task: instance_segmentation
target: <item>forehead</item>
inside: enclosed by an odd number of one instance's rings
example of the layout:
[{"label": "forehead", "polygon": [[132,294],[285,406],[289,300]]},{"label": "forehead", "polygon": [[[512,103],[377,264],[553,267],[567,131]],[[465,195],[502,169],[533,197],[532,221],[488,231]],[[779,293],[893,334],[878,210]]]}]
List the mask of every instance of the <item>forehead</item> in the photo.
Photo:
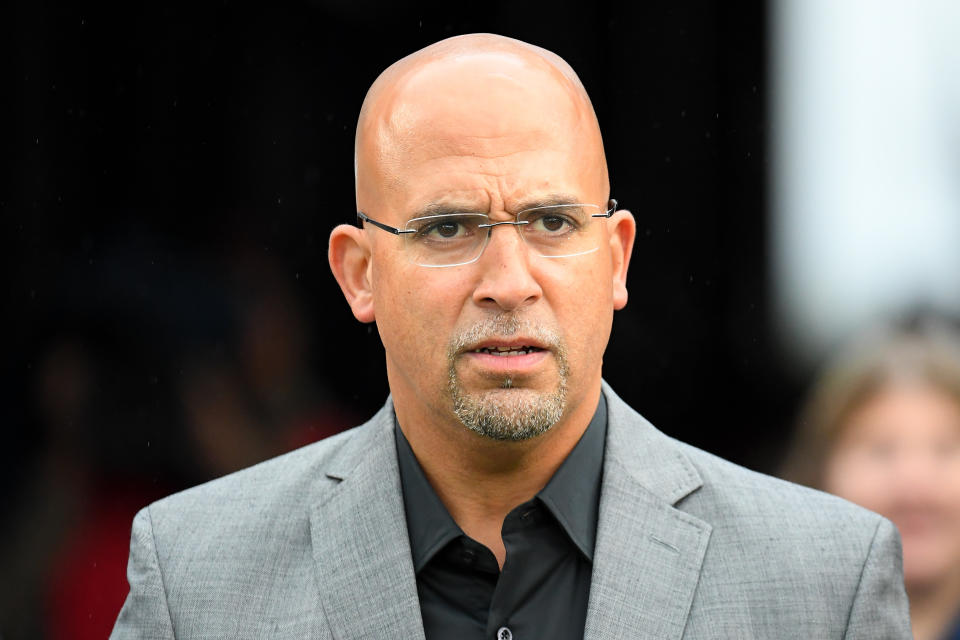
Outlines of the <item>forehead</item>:
[{"label": "forehead", "polygon": [[538,128],[546,124],[543,119],[574,121],[581,116],[578,92],[571,82],[556,69],[539,59],[530,59],[504,54],[486,54],[431,61],[396,82],[390,93],[391,101],[385,105],[390,117],[388,131],[401,136],[404,126],[444,124],[468,125],[473,133],[493,136],[521,129]]},{"label": "forehead", "polygon": [[849,416],[854,435],[865,437],[898,436],[916,440],[946,434],[960,435],[960,404],[949,390],[922,380],[900,380],[884,386]]},{"label": "forehead", "polygon": [[377,194],[377,200],[407,207],[440,198],[467,201],[487,199],[505,201],[514,197],[528,197],[530,190],[555,193],[594,191],[606,180],[601,139],[591,107],[585,96],[568,78],[544,62],[503,54],[487,54],[432,62],[395,82],[384,94],[365,124],[364,136],[369,143],[358,147],[358,199],[363,191]]}]

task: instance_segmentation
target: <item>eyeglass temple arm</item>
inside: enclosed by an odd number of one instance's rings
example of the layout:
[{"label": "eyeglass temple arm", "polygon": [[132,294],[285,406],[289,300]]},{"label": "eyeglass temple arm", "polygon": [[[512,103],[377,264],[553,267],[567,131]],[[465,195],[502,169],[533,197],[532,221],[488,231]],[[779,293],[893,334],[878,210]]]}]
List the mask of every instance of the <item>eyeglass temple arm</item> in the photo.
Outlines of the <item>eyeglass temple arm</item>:
[{"label": "eyeglass temple arm", "polygon": [[592,214],[591,218],[592,217],[602,217],[607,218],[611,217],[616,210],[617,210],[618,202],[616,199],[611,198],[608,203],[608,208],[606,212],[597,214]]},{"label": "eyeglass temple arm", "polygon": [[368,222],[379,228],[394,234],[397,235],[412,233],[414,232],[411,230],[402,230],[377,221],[371,218],[362,212],[358,210],[357,215],[358,220],[364,222]]}]

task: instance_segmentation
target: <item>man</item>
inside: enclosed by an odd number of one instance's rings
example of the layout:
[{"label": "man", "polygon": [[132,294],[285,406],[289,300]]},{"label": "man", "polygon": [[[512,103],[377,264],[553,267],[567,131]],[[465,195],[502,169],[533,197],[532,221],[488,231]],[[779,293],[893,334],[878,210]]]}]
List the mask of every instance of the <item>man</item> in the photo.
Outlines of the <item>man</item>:
[{"label": "man", "polygon": [[331,267],[357,320],[376,323],[385,349],[391,398],[371,421],[357,429],[156,503],[139,513],[134,523],[129,570],[131,590],[113,637],[468,638],[909,638],[898,535],[888,521],[842,501],[744,470],[664,436],[625,405],[600,378],[613,312],[627,304],[626,275],[635,229],[633,217],[612,202],[599,127],[588,97],[570,66],[547,51],[498,36],[471,35],[440,42],[397,62],[376,79],[362,107],[356,137],[356,189],[360,226],[339,225],[330,236]]}]

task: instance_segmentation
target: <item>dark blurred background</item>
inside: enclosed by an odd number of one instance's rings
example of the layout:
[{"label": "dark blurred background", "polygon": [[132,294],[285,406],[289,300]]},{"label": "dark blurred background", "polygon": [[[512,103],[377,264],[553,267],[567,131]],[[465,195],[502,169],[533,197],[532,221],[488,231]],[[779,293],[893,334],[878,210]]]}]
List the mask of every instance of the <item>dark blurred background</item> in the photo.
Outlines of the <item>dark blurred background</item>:
[{"label": "dark blurred background", "polygon": [[6,637],[85,637],[88,629],[109,629],[127,587],[122,579],[132,514],[148,501],[349,427],[375,412],[387,394],[382,348],[375,331],[354,321],[326,265],[326,240],[333,225],[354,220],[352,148],[356,117],[366,89],[382,69],[403,55],[451,34],[489,30],[555,50],[577,70],[594,101],[605,137],[613,194],[639,220],[627,309],[617,314],[604,374],[621,395],[665,432],[750,467],[770,472],[778,461],[808,372],[786,363],[772,337],[767,264],[767,8],[764,2],[720,3],[383,3],[360,0],[311,0],[254,9],[232,3],[90,5],[19,2],[12,8],[12,56],[5,86],[12,162],[0,199],[6,249],[7,355],[2,361],[4,446],[0,447],[0,628]]}]

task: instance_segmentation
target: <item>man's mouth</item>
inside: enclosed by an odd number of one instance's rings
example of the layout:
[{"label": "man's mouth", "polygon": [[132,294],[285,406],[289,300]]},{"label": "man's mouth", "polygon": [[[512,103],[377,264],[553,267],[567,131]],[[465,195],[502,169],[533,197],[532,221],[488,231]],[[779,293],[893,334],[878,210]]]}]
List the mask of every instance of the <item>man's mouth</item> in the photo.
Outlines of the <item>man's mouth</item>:
[{"label": "man's mouth", "polygon": [[539,347],[522,345],[520,346],[507,346],[485,347],[478,348],[473,351],[475,353],[481,353],[503,357],[518,356],[525,355],[545,350]]}]

